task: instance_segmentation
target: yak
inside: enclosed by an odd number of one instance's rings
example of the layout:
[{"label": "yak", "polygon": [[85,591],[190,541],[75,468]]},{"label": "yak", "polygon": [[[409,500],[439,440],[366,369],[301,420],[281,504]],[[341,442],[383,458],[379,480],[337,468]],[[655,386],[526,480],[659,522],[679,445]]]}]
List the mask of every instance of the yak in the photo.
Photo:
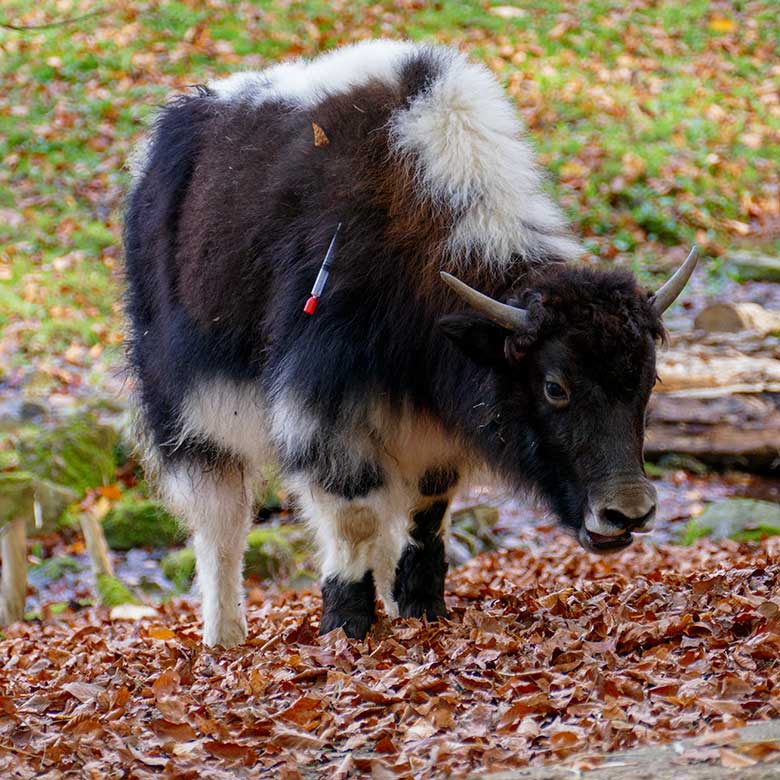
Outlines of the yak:
[{"label": "yak", "polygon": [[246,639],[241,560],[264,464],[274,462],[317,542],[322,590],[321,634],[341,627],[349,637],[364,638],[374,621],[378,595],[390,616],[445,617],[446,527],[453,493],[471,474],[488,473],[505,489],[536,492],[588,552],[620,550],[654,523],[656,495],[642,468],[645,410],[656,378],[655,351],[664,334],[662,312],[677,298],[696,264],[696,251],[657,293],[647,291],[625,270],[596,270],[572,262],[582,252],[561,211],[546,193],[545,181],[512,103],[489,70],[448,47],[378,39],[341,48],[311,60],[288,61],[258,72],[240,72],[173,98],[161,108],[136,158],[124,221],[129,361],[134,374],[147,459],[163,500],[193,533],[206,645],[230,647]]}]

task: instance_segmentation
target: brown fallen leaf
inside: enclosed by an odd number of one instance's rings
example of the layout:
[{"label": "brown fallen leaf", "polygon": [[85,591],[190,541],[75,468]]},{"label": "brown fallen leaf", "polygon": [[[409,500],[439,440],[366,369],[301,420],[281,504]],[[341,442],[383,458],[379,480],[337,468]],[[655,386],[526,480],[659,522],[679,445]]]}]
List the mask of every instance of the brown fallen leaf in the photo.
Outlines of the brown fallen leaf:
[{"label": "brown fallen leaf", "polygon": [[725,748],[720,748],[719,753],[722,766],[732,769],[737,769],[755,765],[758,761],[744,754]]},{"label": "brown fallen leaf", "polygon": [[305,727],[317,718],[323,709],[323,702],[319,699],[306,696],[302,696],[287,708],[277,713],[277,717],[284,720],[290,721]]},{"label": "brown fallen leaf", "polygon": [[295,731],[282,729],[276,729],[268,740],[279,746],[292,748],[307,749],[314,749],[321,748],[324,744],[323,740],[315,736]]},{"label": "brown fallen leaf", "polygon": [[8,696],[0,696],[0,712],[5,714],[11,716],[15,715],[16,710],[16,706],[12,698]]},{"label": "brown fallen leaf", "polygon": [[160,674],[155,680],[152,685],[152,689],[156,697],[160,697],[169,696],[178,690],[180,683],[180,675],[173,669],[167,669]]},{"label": "brown fallen leaf", "polygon": [[218,741],[208,741],[203,743],[203,747],[207,752],[216,757],[226,761],[242,763],[248,765],[255,761],[257,756],[256,752],[253,748],[243,745],[235,743]]},{"label": "brown fallen leaf", "polygon": [[384,753],[393,754],[399,752],[392,740],[387,734],[375,743],[374,750],[379,753]]},{"label": "brown fallen leaf", "polygon": [[83,703],[94,701],[100,694],[104,693],[106,689],[102,686],[91,683],[79,681],[62,684],[62,688]]},{"label": "brown fallen leaf", "polygon": [[147,629],[147,636],[153,639],[160,640],[167,640],[176,638],[175,632],[164,626],[154,626]]},{"label": "brown fallen leaf", "polygon": [[176,696],[159,697],[156,701],[156,706],[158,710],[164,718],[172,722],[180,723],[186,721],[188,708],[184,701],[180,698]]},{"label": "brown fallen leaf", "polygon": [[187,723],[178,723],[162,719],[155,719],[150,722],[151,729],[160,736],[169,737],[177,741],[182,742],[191,740],[197,737],[195,730]]},{"label": "brown fallen leaf", "polygon": [[313,121],[311,124],[313,129],[314,143],[315,147],[323,147],[329,145],[329,139],[322,127]]}]

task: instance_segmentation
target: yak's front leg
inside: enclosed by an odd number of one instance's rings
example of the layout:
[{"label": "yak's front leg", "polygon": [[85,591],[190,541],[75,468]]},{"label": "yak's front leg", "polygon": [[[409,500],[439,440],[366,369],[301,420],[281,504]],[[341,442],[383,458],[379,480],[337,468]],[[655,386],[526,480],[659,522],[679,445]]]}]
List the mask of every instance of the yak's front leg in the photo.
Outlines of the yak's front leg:
[{"label": "yak's front leg", "polygon": [[449,502],[441,499],[412,513],[411,541],[403,552],[396,568],[393,598],[397,605],[399,616],[420,618],[424,615],[431,620],[448,616],[444,600],[444,589],[447,565],[443,533]]},{"label": "yak's front leg", "polygon": [[316,537],[320,560],[322,598],[323,602],[320,635],[341,627],[349,637],[363,639],[375,621],[375,605],[376,597],[374,577],[371,565],[374,549],[380,534],[380,518],[372,506],[365,500],[365,496],[349,498],[325,491],[316,485],[300,492],[304,513]]},{"label": "yak's front leg", "polygon": [[420,500],[411,515],[410,541],[404,550],[396,567],[393,597],[401,617],[426,617],[432,620],[448,615],[444,599],[445,576],[448,568],[444,538],[447,526],[450,497],[458,481],[458,472],[455,468],[446,467],[430,469],[422,476],[419,483]]},{"label": "yak's front leg", "polygon": [[237,467],[213,468],[205,469],[195,462],[181,463],[163,476],[164,495],[171,509],[186,521],[192,532],[196,561],[197,580],[202,602],[203,630],[203,641],[208,646],[232,647],[243,642],[248,634],[244,609],[243,580],[243,559],[248,531],[251,524],[251,498],[241,469]]}]

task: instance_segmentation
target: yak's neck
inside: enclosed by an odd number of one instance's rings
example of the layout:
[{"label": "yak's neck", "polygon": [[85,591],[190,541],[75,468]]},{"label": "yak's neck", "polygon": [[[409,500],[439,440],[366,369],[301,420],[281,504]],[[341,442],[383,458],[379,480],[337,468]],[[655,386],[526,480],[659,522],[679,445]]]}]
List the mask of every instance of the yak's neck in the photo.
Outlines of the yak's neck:
[{"label": "yak's neck", "polygon": [[469,459],[476,460],[510,481],[511,475],[506,473],[506,442],[502,430],[505,424],[500,407],[497,403],[497,383],[502,380],[490,369],[475,363],[460,352],[449,345],[436,365],[435,372],[431,379],[433,410],[446,429],[454,434],[469,450]]}]

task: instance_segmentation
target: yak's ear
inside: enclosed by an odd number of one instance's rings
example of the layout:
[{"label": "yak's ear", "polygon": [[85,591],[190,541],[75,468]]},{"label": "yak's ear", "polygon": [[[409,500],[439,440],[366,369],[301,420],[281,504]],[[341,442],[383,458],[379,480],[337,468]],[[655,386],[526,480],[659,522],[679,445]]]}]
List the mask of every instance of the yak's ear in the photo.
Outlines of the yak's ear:
[{"label": "yak's ear", "polygon": [[485,317],[475,313],[467,312],[456,314],[447,315],[439,319],[438,325],[448,337],[468,356],[476,363],[494,368],[507,366],[506,346],[509,332]]}]

